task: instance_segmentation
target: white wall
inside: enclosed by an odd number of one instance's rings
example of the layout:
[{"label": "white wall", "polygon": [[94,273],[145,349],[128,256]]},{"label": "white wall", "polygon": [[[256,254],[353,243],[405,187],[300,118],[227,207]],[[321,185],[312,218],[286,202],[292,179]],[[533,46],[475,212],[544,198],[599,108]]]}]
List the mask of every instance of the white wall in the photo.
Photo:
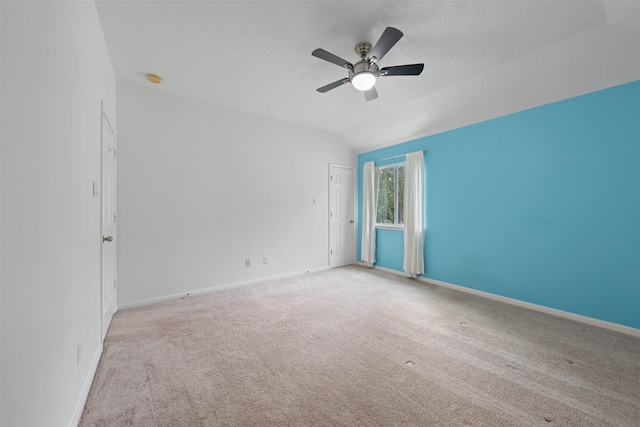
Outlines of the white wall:
[{"label": "white wall", "polygon": [[[1,166],[1,286],[1,423],[3,427],[16,426],[70,426],[77,417],[90,383],[100,349],[100,200],[92,195],[92,181],[100,181],[100,148],[101,98],[111,118],[115,120],[115,78],[93,2],[3,2],[1,20],[2,81]],[[82,344],[81,364],[76,364],[76,344]]]},{"label": "white wall", "polygon": [[[339,141],[325,133],[162,92],[155,87],[145,87],[117,81],[118,137],[118,239],[118,303],[120,307],[148,302],[169,296],[262,278],[299,272],[328,266],[328,163],[355,165],[355,154]],[[252,267],[245,268],[245,258],[251,258]],[[262,256],[269,256],[269,265],[262,264]]]}]

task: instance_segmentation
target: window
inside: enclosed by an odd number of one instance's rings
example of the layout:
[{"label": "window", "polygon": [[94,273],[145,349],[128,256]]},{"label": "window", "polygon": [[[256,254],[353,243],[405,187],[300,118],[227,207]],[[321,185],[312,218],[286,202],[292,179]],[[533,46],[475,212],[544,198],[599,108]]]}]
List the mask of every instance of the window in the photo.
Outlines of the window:
[{"label": "window", "polygon": [[401,163],[396,165],[384,166],[378,168],[378,194],[377,217],[377,224],[402,226],[404,223],[404,216],[403,212],[404,204],[404,167]]}]

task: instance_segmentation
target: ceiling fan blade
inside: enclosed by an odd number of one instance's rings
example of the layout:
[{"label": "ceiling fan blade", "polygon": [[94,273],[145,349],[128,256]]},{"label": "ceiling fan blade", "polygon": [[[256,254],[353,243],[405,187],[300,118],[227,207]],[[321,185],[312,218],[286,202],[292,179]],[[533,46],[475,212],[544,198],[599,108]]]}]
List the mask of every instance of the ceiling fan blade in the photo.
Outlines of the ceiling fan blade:
[{"label": "ceiling fan blade", "polygon": [[370,101],[375,99],[378,98],[378,94],[376,90],[375,86],[370,89],[364,92],[366,101]]},{"label": "ceiling fan blade", "polygon": [[318,92],[325,93],[346,83],[349,82],[349,78],[344,78],[329,84],[317,89]]},{"label": "ceiling fan blade", "polygon": [[380,38],[377,42],[375,46],[369,51],[368,56],[370,58],[377,57],[376,62],[379,62],[386,54],[399,40],[403,35],[403,33],[397,29],[392,27],[387,27]]},{"label": "ceiling fan blade", "polygon": [[424,68],[424,64],[413,64],[409,65],[406,65],[387,67],[380,69],[381,76],[399,76],[406,75],[420,75]]},{"label": "ceiling fan blade", "polygon": [[312,51],[312,55],[319,58],[335,64],[345,68],[353,67],[351,63],[323,49],[319,48]]}]

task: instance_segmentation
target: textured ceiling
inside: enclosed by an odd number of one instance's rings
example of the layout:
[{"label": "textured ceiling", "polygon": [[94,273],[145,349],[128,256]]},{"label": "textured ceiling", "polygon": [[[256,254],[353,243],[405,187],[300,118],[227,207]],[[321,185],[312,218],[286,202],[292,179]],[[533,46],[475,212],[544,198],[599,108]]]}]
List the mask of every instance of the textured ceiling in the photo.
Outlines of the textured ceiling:
[{"label": "textured ceiling", "polygon": [[[97,7],[117,79],[151,87],[144,77],[149,71],[163,77],[162,84],[153,88],[332,133],[359,152],[442,131],[640,78],[640,2],[584,1],[272,1],[97,1]],[[425,62],[425,70],[420,76],[386,77],[376,83],[379,98],[366,103],[363,94],[347,84],[322,95],[314,89],[347,76],[346,70],[310,55],[315,48],[322,48],[352,62],[359,60],[353,48],[359,42],[375,43],[387,25],[400,29],[405,35],[381,62],[382,67]]]}]

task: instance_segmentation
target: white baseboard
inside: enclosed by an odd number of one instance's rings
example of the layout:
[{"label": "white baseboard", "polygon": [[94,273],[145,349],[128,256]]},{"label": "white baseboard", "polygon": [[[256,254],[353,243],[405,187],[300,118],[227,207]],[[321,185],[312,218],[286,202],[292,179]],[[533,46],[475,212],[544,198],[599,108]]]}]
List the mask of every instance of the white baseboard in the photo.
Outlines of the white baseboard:
[{"label": "white baseboard", "polygon": [[[416,280],[443,287],[467,293],[493,300],[556,316],[602,328],[626,334],[640,338],[640,329],[630,327],[585,316],[523,301],[457,285],[437,280],[419,276]],[[405,277],[410,277],[403,272],[377,266],[372,268]],[[358,264],[364,266],[364,264],[360,263]]]},{"label": "white baseboard", "polygon": [[160,297],[128,303],[122,304],[117,307],[118,310],[133,308],[173,300],[183,298],[186,296],[192,296],[203,295],[228,290],[268,281],[304,275],[309,273],[313,273],[330,269],[326,266],[295,272],[287,273],[279,275],[260,278],[247,281],[226,284],[208,288]]},{"label": "white baseboard", "polygon": [[98,349],[94,356],[90,369],[89,373],[85,381],[79,401],[77,405],[73,419],[71,423],[71,427],[77,427],[81,418],[84,408],[92,386],[103,351],[103,345],[101,344]]}]

